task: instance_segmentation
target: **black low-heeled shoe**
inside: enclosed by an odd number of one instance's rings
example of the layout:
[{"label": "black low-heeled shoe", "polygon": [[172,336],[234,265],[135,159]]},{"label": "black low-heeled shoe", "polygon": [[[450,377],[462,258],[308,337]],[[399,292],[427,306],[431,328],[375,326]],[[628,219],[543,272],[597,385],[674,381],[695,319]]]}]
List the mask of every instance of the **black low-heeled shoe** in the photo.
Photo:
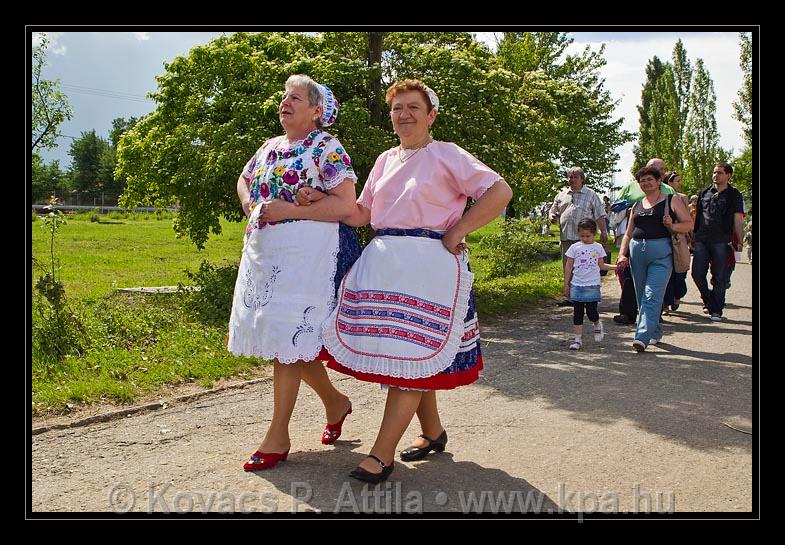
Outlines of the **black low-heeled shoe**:
[{"label": "black low-heeled shoe", "polygon": [[401,452],[400,455],[401,460],[406,461],[414,461],[422,459],[431,451],[437,452],[441,452],[445,450],[447,439],[446,429],[444,430],[440,436],[435,440],[431,439],[424,435],[419,436],[429,441],[429,444],[425,447],[410,447]]},{"label": "black low-heeled shoe", "polygon": [[385,480],[390,476],[394,468],[394,462],[391,462],[389,466],[377,457],[369,454],[368,456],[378,462],[382,468],[381,473],[372,473],[360,467],[359,466],[352,471],[349,476],[359,480],[373,484],[376,484]]}]

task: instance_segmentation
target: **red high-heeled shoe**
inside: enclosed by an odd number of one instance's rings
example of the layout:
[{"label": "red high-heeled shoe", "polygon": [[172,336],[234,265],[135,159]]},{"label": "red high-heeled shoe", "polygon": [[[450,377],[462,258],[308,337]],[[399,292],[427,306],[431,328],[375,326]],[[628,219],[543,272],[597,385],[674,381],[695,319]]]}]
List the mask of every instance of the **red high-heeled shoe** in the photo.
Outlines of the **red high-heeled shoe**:
[{"label": "red high-heeled shoe", "polygon": [[352,413],[352,406],[350,401],[348,408],[341,419],[335,424],[327,423],[321,439],[321,443],[328,445],[332,444],[340,437],[342,430],[342,425],[347,415]]},{"label": "red high-heeled shoe", "polygon": [[250,471],[268,469],[273,467],[280,461],[286,461],[289,452],[288,448],[286,452],[280,453],[264,453],[257,450],[243,466],[244,471]]}]

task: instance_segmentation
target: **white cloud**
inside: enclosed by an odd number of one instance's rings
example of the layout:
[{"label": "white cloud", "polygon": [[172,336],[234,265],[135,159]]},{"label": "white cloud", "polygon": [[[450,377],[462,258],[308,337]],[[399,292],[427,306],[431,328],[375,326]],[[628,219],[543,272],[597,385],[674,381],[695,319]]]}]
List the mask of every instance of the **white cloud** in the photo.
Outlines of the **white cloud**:
[{"label": "white cloud", "polygon": [[139,41],[146,41],[150,40],[151,37],[149,32],[133,32],[134,37]]},{"label": "white cloud", "polygon": [[49,42],[47,52],[56,55],[66,55],[67,47],[63,44],[59,42],[63,35],[63,32],[49,32],[47,33],[34,33],[32,36],[32,46],[34,47],[38,46],[41,42],[42,35],[46,35]]}]

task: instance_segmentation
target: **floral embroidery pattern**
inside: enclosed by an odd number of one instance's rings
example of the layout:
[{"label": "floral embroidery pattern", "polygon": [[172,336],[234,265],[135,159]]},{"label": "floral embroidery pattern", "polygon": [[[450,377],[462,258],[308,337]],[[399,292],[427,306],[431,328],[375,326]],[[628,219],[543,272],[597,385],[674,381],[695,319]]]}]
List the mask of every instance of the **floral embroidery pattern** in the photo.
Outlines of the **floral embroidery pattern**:
[{"label": "floral embroidery pattern", "polygon": [[[250,189],[250,203],[252,211],[260,202],[278,198],[294,203],[295,194],[303,187],[308,186],[321,190],[328,190],[347,177],[357,179],[350,158],[334,137],[320,130],[312,131],[296,148],[272,145],[272,149],[263,146],[264,153],[252,159],[248,172],[253,174]],[[245,235],[246,243],[255,230],[274,224],[257,220],[248,224]],[[284,220],[278,223],[285,223],[298,220]],[[306,154],[306,150],[311,150],[310,155]]]},{"label": "floral embroidery pattern", "polygon": [[259,292],[250,269],[246,269],[245,288],[243,296],[244,305],[248,308],[252,308],[257,310],[267,305],[272,297],[273,293],[273,287],[280,270],[279,266],[273,266],[270,278],[265,284],[263,289]]},{"label": "floral embroidery pattern", "polygon": [[317,307],[313,306],[308,306],[304,311],[302,320],[292,338],[292,345],[297,347],[297,342],[300,335],[304,333],[314,333],[314,327],[308,323],[308,315]]}]

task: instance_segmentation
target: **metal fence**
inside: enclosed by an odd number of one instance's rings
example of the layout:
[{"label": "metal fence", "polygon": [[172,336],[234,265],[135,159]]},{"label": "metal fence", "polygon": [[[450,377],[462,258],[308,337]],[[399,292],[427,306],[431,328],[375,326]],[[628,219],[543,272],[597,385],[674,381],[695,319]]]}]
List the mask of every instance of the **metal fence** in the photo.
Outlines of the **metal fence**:
[{"label": "metal fence", "polygon": [[[177,211],[177,208],[169,208],[139,207],[130,209],[114,206],[93,206],[71,205],[62,205],[58,204],[54,207],[58,210],[73,210],[77,211],[82,210],[94,210],[101,214],[105,214],[112,211],[133,212],[156,212],[161,210],[170,211]],[[32,204],[32,210],[39,210],[48,209],[49,204]]]},{"label": "metal fence", "polygon": [[141,207],[130,209],[123,208],[118,206],[119,194],[105,193],[98,194],[74,193],[59,190],[45,192],[46,196],[36,200],[32,205],[32,209],[37,211],[49,206],[49,200],[53,194],[57,200],[56,208],[60,210],[95,210],[102,215],[112,211],[154,212],[159,210],[176,211],[177,207],[171,208]]}]

